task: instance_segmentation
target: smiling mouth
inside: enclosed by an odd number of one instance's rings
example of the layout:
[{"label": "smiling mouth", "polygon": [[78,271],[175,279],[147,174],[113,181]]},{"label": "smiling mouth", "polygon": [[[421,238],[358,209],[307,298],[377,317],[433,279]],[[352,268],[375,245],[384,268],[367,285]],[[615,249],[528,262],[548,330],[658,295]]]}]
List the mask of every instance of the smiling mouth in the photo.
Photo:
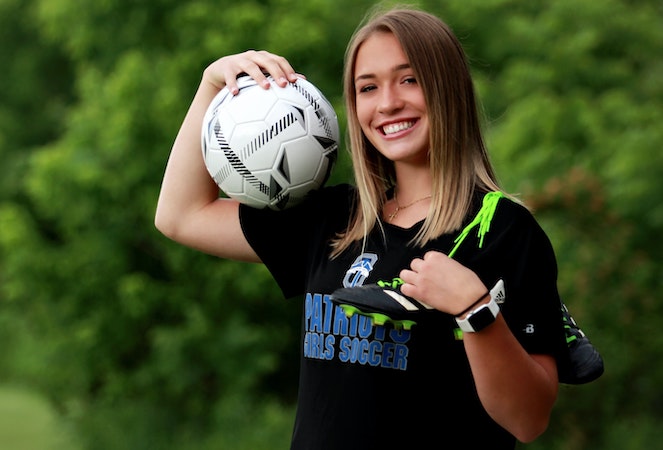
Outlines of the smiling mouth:
[{"label": "smiling mouth", "polygon": [[382,132],[386,135],[393,134],[413,127],[416,121],[405,121],[403,122],[395,123],[382,126]]}]

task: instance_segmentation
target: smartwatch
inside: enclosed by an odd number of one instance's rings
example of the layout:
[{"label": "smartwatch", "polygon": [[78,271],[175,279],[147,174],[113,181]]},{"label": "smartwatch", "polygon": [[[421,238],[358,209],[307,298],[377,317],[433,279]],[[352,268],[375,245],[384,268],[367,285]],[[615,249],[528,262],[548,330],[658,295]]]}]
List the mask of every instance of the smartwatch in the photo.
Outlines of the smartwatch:
[{"label": "smartwatch", "polygon": [[494,322],[500,311],[499,303],[503,302],[505,298],[503,280],[500,279],[490,291],[490,299],[489,303],[480,306],[472,310],[462,319],[457,317],[455,321],[463,332],[479,332]]}]

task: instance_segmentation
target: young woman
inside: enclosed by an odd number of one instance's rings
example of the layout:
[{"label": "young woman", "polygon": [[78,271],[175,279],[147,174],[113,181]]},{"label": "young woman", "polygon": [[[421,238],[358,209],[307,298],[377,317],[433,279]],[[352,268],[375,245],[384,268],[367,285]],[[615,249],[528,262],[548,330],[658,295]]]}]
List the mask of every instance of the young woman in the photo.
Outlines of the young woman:
[{"label": "young woman", "polygon": [[[155,220],[158,229],[175,241],[220,257],[266,264],[287,298],[304,295],[299,399],[292,442],[292,449],[488,448],[513,450],[516,440],[530,442],[546,429],[558,389],[556,357],[564,343],[556,278],[556,261],[550,242],[527,209],[501,193],[483,142],[472,82],[464,52],[451,30],[437,17],[415,9],[393,9],[372,16],[354,35],[347,50],[344,80],[349,136],[356,186],[343,185],[323,188],[302,205],[280,212],[253,209],[219,196],[218,188],[206,172],[199,147],[202,118],[213,96],[225,86],[238,95],[236,76],[245,72],[268,88],[263,72],[269,73],[281,86],[299,79],[286,59],[261,50],[219,58],[204,71],[201,83],[175,141],[165,173]],[[339,288],[357,288],[392,279],[399,279],[398,294],[425,305],[423,312],[413,313],[414,326],[382,322],[369,314],[347,317],[330,295]],[[505,299],[486,294],[501,279]],[[268,221],[276,240],[264,236],[262,225]],[[466,237],[455,240],[465,228]]]}]

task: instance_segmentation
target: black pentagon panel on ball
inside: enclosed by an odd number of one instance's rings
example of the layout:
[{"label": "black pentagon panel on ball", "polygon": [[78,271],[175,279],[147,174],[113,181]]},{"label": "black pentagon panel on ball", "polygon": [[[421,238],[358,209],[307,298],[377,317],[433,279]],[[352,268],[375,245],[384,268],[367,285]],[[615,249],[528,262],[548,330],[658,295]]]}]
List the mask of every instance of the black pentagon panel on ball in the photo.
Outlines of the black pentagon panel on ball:
[{"label": "black pentagon panel on ball", "polygon": [[283,191],[283,187],[275,178],[270,176],[269,194],[270,200],[274,199]]},{"label": "black pentagon panel on ball", "polygon": [[289,164],[288,163],[288,152],[284,151],[282,155],[281,161],[279,163],[277,167],[278,172],[280,173],[287,182],[291,181]]},{"label": "black pentagon panel on ball", "polygon": [[336,141],[332,139],[326,137],[320,136],[313,136],[315,140],[319,143],[322,148],[325,149],[325,153],[329,153],[329,150],[334,150],[336,149],[338,145]]}]

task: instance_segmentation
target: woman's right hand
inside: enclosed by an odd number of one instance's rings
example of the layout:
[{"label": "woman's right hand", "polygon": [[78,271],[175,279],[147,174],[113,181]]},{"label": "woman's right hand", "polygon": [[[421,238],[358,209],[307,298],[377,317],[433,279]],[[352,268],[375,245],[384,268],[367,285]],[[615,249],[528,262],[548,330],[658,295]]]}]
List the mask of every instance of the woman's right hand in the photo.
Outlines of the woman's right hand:
[{"label": "woman's right hand", "polygon": [[248,75],[264,88],[269,88],[270,84],[265,74],[269,74],[279,86],[285,87],[288,82],[295,82],[299,76],[295,72],[289,62],[283,57],[264,51],[249,50],[242,53],[222,57],[211,64],[204,70],[203,80],[213,85],[219,90],[226,86],[233,95],[238,95],[239,89],[237,83],[237,77],[244,73]]}]

